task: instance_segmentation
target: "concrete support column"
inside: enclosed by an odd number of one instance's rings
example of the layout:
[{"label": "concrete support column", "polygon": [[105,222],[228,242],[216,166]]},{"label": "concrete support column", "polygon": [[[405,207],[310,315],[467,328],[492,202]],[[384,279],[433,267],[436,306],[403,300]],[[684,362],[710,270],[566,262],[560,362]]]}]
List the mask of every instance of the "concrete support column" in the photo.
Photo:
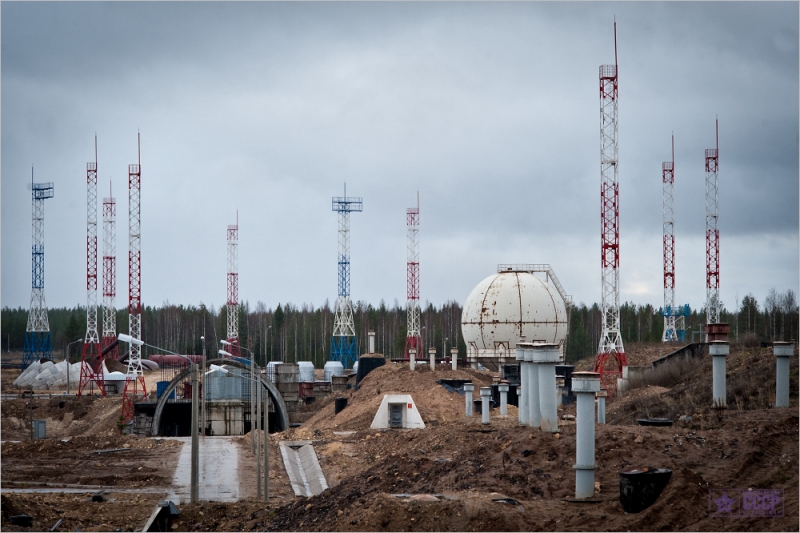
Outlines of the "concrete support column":
[{"label": "concrete support column", "polygon": [[601,389],[597,394],[597,424],[606,424],[606,412],[605,407],[607,392],[605,389]]},{"label": "concrete support column", "polygon": [[521,342],[516,345],[516,360],[520,366],[520,384],[517,388],[518,400],[518,419],[519,425],[528,425],[529,421],[527,392],[528,386],[528,382],[527,367],[524,356],[526,343]]},{"label": "concrete support column", "polygon": [[409,355],[410,359],[409,364],[411,372],[412,371],[414,371],[415,367],[416,350],[414,349],[409,349]]},{"label": "concrete support column", "polygon": [[435,370],[435,368],[436,348],[431,347],[430,349],[429,347],[429,360],[431,372]]},{"label": "concrete support column", "polygon": [[472,417],[473,413],[473,401],[472,397],[474,388],[474,384],[470,383],[464,383],[465,399],[465,403],[466,417]]},{"label": "concrete support column", "polygon": [[553,433],[558,432],[558,419],[556,401],[556,381],[555,366],[559,361],[559,344],[535,343],[533,347],[533,361],[538,368],[539,398],[541,417],[541,430]]},{"label": "concrete support column", "polygon": [[507,396],[509,389],[509,384],[505,383],[501,383],[498,385],[498,389],[500,397],[500,416],[507,416]]},{"label": "concrete support column", "polygon": [[790,359],[793,354],[793,344],[788,342],[773,342],[773,352],[776,359],[776,396],[775,407],[789,407],[789,386],[790,364]]},{"label": "concrete support column", "polygon": [[451,356],[451,360],[452,370],[457,370],[458,349],[456,348],[451,348],[450,352]]},{"label": "concrete support column", "polygon": [[557,375],[556,378],[556,390],[557,388],[556,402],[557,406],[562,405],[562,401],[564,392],[565,384],[565,377]]},{"label": "concrete support column", "polygon": [[528,405],[528,425],[532,427],[537,428],[541,426],[541,408],[539,376],[539,366],[534,360],[534,348],[532,344],[529,344],[524,351],[529,386],[526,395],[526,401]]},{"label": "concrete support column", "polygon": [[712,357],[713,382],[712,397],[713,406],[723,408],[727,406],[726,399],[726,359],[729,352],[729,342],[718,340],[709,342],[709,350]]},{"label": "concrete support column", "polygon": [[572,391],[576,393],[577,398],[576,413],[576,463],[573,467],[576,471],[576,498],[591,498],[594,494],[595,446],[595,422],[594,403],[595,395],[600,389],[600,374],[595,372],[573,372],[572,377]]},{"label": "concrete support column", "polygon": [[375,353],[375,332],[373,331],[369,331],[368,334],[368,346],[369,352],[367,353]]},{"label": "concrete support column", "polygon": [[480,387],[480,394],[482,402],[482,424],[486,425],[490,424],[490,411],[491,391],[491,387]]}]

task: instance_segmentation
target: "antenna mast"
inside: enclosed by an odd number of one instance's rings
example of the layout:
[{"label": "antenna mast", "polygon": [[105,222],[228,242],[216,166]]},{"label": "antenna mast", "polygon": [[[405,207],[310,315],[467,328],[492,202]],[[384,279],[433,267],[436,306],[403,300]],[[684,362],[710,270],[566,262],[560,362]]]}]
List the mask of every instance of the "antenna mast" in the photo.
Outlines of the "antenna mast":
[{"label": "antenna mast", "polygon": [[418,359],[423,357],[420,330],[420,313],[419,300],[420,296],[419,259],[419,218],[420,214],[419,201],[419,192],[417,192],[417,206],[407,209],[407,302],[407,335],[404,352],[404,360],[410,360],[409,350],[414,349]]},{"label": "antenna mast", "polygon": [[241,352],[239,343],[238,332],[238,223],[238,209],[236,215],[236,225],[227,225],[227,338],[229,353],[235,357],[239,357]]},{"label": "antenna mast", "polygon": [[716,124],[716,148],[705,150],[706,190],[706,284],[707,288],[706,311],[707,325],[719,323],[720,316],[719,288],[720,284],[719,273],[719,260],[720,247],[718,223],[718,118]]},{"label": "antenna mast", "polygon": [[116,289],[116,201],[109,181],[109,188],[110,196],[103,199],[103,229],[104,235],[103,258],[103,330],[100,347],[104,350],[114,344],[105,357],[117,359],[118,349],[115,343],[117,334],[116,329],[116,309],[115,305]]}]

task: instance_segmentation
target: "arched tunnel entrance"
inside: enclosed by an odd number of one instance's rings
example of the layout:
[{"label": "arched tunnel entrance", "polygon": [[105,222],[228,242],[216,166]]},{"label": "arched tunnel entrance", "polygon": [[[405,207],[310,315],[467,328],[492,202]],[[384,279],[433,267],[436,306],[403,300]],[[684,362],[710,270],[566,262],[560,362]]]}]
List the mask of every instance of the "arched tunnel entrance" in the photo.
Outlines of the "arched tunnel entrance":
[{"label": "arched tunnel entrance", "polygon": [[[190,377],[192,367],[187,367],[173,378],[162,392],[155,405],[152,424],[152,436],[190,435],[191,407],[191,400],[178,400],[173,393],[179,385]],[[261,373],[253,376],[269,396],[274,410],[264,417],[264,421],[268,423],[269,432],[283,431],[289,428],[289,420],[287,408],[280,393],[274,383]],[[212,364],[221,366],[225,365],[244,370],[249,373],[250,369],[249,365],[235,360],[222,358],[206,360],[207,368]],[[246,420],[243,424],[243,431],[247,432],[250,428],[250,422]],[[200,376],[201,383],[204,376]]]}]

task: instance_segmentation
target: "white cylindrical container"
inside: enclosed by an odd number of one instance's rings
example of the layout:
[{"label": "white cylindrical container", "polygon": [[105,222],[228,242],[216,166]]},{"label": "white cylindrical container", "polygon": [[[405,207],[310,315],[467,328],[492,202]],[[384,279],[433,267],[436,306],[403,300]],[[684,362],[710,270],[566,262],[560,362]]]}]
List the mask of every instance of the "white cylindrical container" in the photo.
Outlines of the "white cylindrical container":
[{"label": "white cylindrical container", "polygon": [[480,392],[482,403],[482,424],[486,425],[490,424],[490,411],[491,391],[491,387],[481,387]]},{"label": "white cylindrical container", "polygon": [[790,359],[793,354],[793,344],[788,342],[773,342],[773,352],[776,359],[776,398],[775,407],[789,407],[789,387],[790,365]]},{"label": "white cylindrical container", "polygon": [[726,399],[726,359],[729,352],[729,343],[726,341],[711,341],[709,344],[709,351],[712,357],[713,380],[712,401],[712,406],[723,408],[727,406]]},{"label": "white cylindrical container", "polygon": [[429,348],[429,353],[430,367],[431,371],[435,371],[435,365],[436,349],[434,348]]},{"label": "white cylindrical container", "polygon": [[370,354],[375,353],[375,332],[373,331],[369,331],[368,334],[368,344],[369,352]]},{"label": "white cylindrical container", "polygon": [[451,360],[452,370],[457,370],[458,350],[457,348],[451,348],[450,352],[451,354]]},{"label": "white cylindrical container", "polygon": [[606,424],[606,410],[605,412],[607,392],[605,389],[601,389],[597,394],[597,424]]},{"label": "white cylindrical container", "polygon": [[415,367],[416,350],[414,349],[409,349],[409,367],[411,371],[414,371]]},{"label": "white cylindrical container", "polygon": [[465,383],[463,387],[465,392],[465,409],[467,417],[472,417],[473,413],[473,403],[472,394],[475,386],[471,383]]},{"label": "white cylindrical container", "polygon": [[324,366],[324,377],[325,381],[331,381],[331,376],[342,376],[344,373],[344,369],[342,363],[338,361],[327,361]]},{"label": "white cylindrical container", "polygon": [[555,367],[559,360],[559,348],[558,344],[537,343],[533,344],[533,359],[538,371],[539,393],[539,398],[541,417],[541,430],[553,433],[558,432],[558,420],[556,400],[556,380]]},{"label": "white cylindrical container", "polygon": [[509,389],[509,383],[501,383],[498,385],[498,389],[500,397],[500,412],[501,416],[507,416],[507,396]]},{"label": "white cylindrical container", "polygon": [[518,397],[518,417],[519,425],[528,425],[529,421],[527,395],[528,384],[527,365],[525,362],[525,350],[527,343],[521,342],[516,345],[516,360],[520,366],[520,384],[517,389]]},{"label": "white cylindrical container", "polygon": [[300,382],[313,382],[315,378],[314,377],[314,366],[312,362],[308,361],[298,361],[298,373]]},{"label": "white cylindrical container", "polygon": [[594,401],[596,393],[600,391],[600,374],[593,372],[573,372],[572,377],[572,392],[576,393],[577,398],[576,407],[576,463],[573,467],[576,471],[576,498],[591,498],[594,494],[595,446],[595,424]]},{"label": "white cylindrical container", "polygon": [[525,352],[525,356],[529,386],[526,398],[528,405],[528,424],[532,427],[541,427],[541,409],[539,379],[539,366],[534,360],[534,350],[533,345],[529,345]]}]

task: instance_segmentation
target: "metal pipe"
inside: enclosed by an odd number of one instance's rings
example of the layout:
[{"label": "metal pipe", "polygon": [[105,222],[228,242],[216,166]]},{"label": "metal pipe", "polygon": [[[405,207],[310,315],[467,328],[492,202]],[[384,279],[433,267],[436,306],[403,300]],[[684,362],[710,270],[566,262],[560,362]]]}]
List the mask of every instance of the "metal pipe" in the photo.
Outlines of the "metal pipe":
[{"label": "metal pipe", "polygon": [[790,365],[790,359],[793,354],[793,344],[788,342],[773,342],[773,352],[776,359],[776,396],[775,407],[789,407],[789,387]]},{"label": "metal pipe", "polygon": [[[269,502],[269,457],[268,453],[269,441],[269,413],[270,399],[269,395],[265,393],[264,408],[266,424],[264,430],[264,502]],[[261,386],[259,382],[259,389]]]},{"label": "metal pipe", "polygon": [[206,367],[206,349],[204,336],[201,336],[203,361],[202,359],[202,369],[203,393],[201,399],[201,414],[202,418],[201,423],[201,434],[204,440],[206,432],[207,421],[206,416],[206,404],[207,388],[205,387]]},{"label": "metal pipe", "polygon": [[465,392],[465,403],[466,417],[472,417],[473,413],[473,406],[472,395],[474,388],[474,384],[470,383],[465,383],[463,387]]},{"label": "metal pipe", "polygon": [[198,365],[192,362],[191,367],[192,401],[191,428],[192,435],[191,438],[191,480],[190,497],[191,503],[197,503],[199,500],[199,454],[198,421]]},{"label": "metal pipe", "polygon": [[605,389],[601,389],[597,394],[597,424],[606,424],[606,402],[607,392]]},{"label": "metal pipe", "polygon": [[451,360],[452,370],[457,370],[457,366],[458,350],[457,348],[451,348],[450,352],[451,354]]},{"label": "metal pipe", "polygon": [[500,416],[507,416],[507,396],[509,389],[509,384],[505,383],[501,383],[498,385],[498,389],[500,397]]},{"label": "metal pipe", "polygon": [[260,441],[261,433],[260,435],[261,421],[261,388],[259,385],[256,389],[256,412],[255,429],[252,433],[253,439],[256,443],[256,450],[255,452],[257,464],[257,499],[262,500],[261,479],[261,445]]},{"label": "metal pipe", "polygon": [[528,405],[528,425],[535,428],[541,427],[541,407],[539,377],[539,366],[534,360],[534,349],[532,343],[525,348],[525,357],[529,386],[526,395],[526,401]]},{"label": "metal pipe", "polygon": [[415,363],[416,351],[415,349],[409,349],[409,359],[410,357],[409,366],[411,371],[414,371],[415,367]]},{"label": "metal pipe", "polygon": [[559,360],[559,344],[533,343],[533,360],[538,369],[539,398],[541,417],[541,427],[543,431],[554,433],[559,431],[556,401],[556,380],[555,367]]},{"label": "metal pipe", "polygon": [[482,402],[482,424],[486,425],[490,424],[490,411],[491,391],[491,387],[480,387],[480,394]]},{"label": "metal pipe", "polygon": [[595,395],[600,389],[600,374],[593,372],[573,372],[572,377],[572,391],[576,393],[577,398],[576,413],[576,463],[573,467],[576,471],[576,498],[591,498],[594,494],[595,446],[595,428],[594,401]]},{"label": "metal pipe", "polygon": [[529,408],[527,395],[528,385],[528,380],[527,365],[525,361],[525,350],[526,344],[522,341],[516,345],[516,360],[519,364],[520,370],[519,369],[520,384],[517,388],[518,400],[518,421],[519,425],[529,425]]},{"label": "metal pipe", "polygon": [[713,387],[712,398],[714,407],[723,408],[727,406],[726,399],[726,358],[729,353],[729,345],[728,341],[722,341],[718,340],[709,342],[709,351],[712,357],[713,381]]}]

